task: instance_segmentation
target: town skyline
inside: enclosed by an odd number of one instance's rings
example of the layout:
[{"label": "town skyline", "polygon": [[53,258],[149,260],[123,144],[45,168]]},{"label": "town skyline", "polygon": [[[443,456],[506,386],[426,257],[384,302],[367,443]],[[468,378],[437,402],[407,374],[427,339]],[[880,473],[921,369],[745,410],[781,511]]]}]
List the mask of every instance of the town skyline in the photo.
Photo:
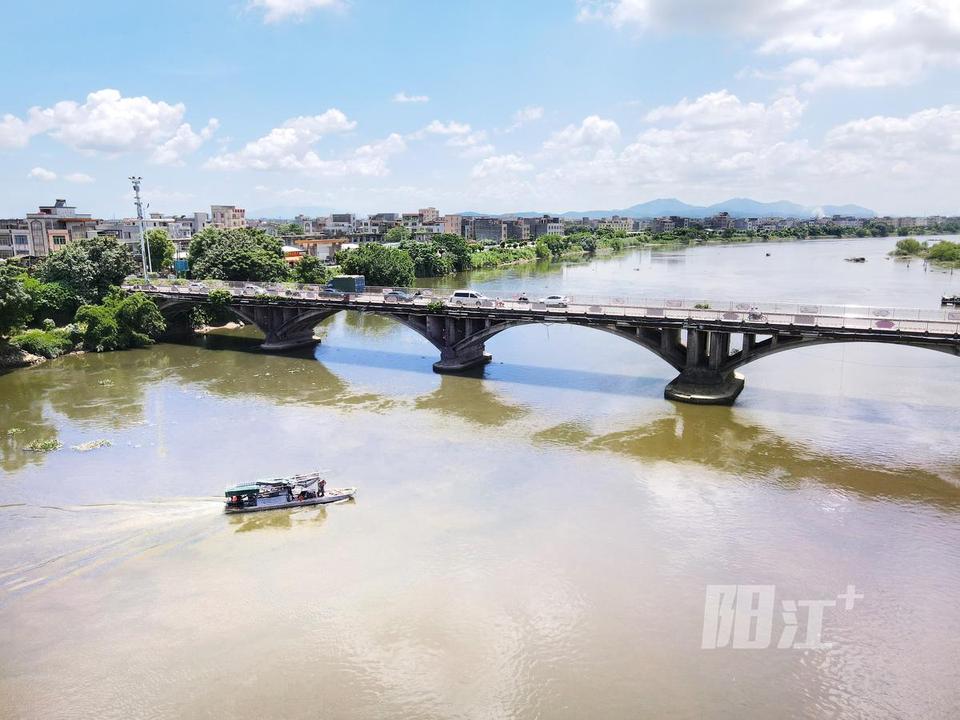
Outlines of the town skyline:
[{"label": "town skyline", "polygon": [[[505,2],[385,7],[361,0],[263,0],[191,4],[176,0],[151,10],[147,23],[122,4],[18,6],[6,11],[9,58],[31,56],[31,73],[3,72],[0,105],[0,216],[15,216],[34,206],[38,197],[68,197],[100,217],[124,217],[133,203],[126,176],[143,175],[145,195],[154,208],[202,207],[211,201],[236,203],[252,210],[277,207],[347,209],[360,213],[430,204],[491,214],[621,208],[652,198],[674,198],[705,207],[735,196],[803,204],[857,204],[883,215],[957,215],[960,178],[960,7],[945,0],[853,2],[830,0],[804,5],[803,11],[749,0],[721,8],[702,0],[678,4],[660,0],[592,0],[514,5]],[[119,32],[124,38],[122,63],[116,53],[77,53],[73,44],[55,44],[40,54],[30,52],[31,30],[55,14],[76,36],[91,46],[111,47]],[[160,54],[148,50],[163,38]]]}]

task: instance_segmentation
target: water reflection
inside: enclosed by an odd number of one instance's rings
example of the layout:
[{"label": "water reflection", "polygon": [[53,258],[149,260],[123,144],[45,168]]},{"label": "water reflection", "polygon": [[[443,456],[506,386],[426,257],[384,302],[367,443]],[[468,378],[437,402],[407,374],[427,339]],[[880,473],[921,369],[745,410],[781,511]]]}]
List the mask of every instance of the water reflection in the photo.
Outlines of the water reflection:
[{"label": "water reflection", "polygon": [[[676,464],[695,462],[735,477],[750,477],[796,489],[811,481],[869,498],[934,504],[953,510],[960,509],[960,494],[956,485],[941,475],[910,464],[905,458],[900,465],[872,463],[832,453],[824,453],[781,436],[766,427],[744,422],[729,408],[676,405],[670,413],[643,424],[609,433],[597,434],[585,423],[567,421],[542,430],[533,435],[535,441],[565,446],[587,451],[608,451],[645,461],[663,461]],[[946,471],[960,482],[960,465]]]},{"label": "water reflection", "polygon": [[429,410],[458,417],[471,423],[491,427],[499,427],[530,412],[529,408],[504,401],[477,378],[448,376],[442,376],[439,387],[430,394],[416,399],[415,406],[418,410]]}]

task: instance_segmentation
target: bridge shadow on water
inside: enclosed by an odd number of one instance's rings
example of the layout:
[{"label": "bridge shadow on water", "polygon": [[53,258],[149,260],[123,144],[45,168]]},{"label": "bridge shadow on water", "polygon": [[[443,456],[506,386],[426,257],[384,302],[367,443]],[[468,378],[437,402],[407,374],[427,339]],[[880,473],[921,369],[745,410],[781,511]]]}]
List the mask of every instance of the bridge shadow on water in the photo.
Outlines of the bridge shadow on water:
[{"label": "bridge shadow on water", "polygon": [[[882,398],[853,397],[801,392],[792,390],[751,388],[747,369],[747,386],[734,408],[713,408],[719,412],[734,412],[738,409],[782,413],[801,416],[829,417],[850,422],[897,425],[902,423],[905,415],[921,415],[931,427],[956,427],[960,422],[960,407],[886,400]],[[508,363],[497,363],[495,358],[492,364],[461,375],[479,380],[558,389],[662,400],[664,387],[674,375],[671,371],[661,376],[615,374],[587,370]],[[344,364],[431,375],[434,356],[350,347],[335,347],[319,345],[312,355],[320,362],[329,365]]]}]

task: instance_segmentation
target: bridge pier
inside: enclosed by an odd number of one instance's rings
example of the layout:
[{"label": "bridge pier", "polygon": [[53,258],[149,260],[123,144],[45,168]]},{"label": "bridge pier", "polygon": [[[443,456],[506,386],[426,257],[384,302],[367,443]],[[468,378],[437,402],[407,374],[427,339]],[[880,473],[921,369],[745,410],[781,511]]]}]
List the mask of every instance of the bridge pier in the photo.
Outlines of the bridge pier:
[{"label": "bridge pier", "polygon": [[665,387],[664,397],[675,401],[693,404],[732,405],[744,387],[744,378],[739,374],[724,368],[730,354],[730,333],[689,329],[687,333],[685,364],[679,375]]}]

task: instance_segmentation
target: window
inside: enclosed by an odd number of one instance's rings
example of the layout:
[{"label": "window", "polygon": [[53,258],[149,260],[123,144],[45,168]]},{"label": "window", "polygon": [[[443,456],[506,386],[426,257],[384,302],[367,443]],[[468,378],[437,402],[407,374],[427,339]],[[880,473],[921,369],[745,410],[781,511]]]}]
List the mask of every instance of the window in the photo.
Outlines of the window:
[{"label": "window", "polygon": [[28,245],[28,237],[25,235],[14,235],[14,241],[16,245]]}]

